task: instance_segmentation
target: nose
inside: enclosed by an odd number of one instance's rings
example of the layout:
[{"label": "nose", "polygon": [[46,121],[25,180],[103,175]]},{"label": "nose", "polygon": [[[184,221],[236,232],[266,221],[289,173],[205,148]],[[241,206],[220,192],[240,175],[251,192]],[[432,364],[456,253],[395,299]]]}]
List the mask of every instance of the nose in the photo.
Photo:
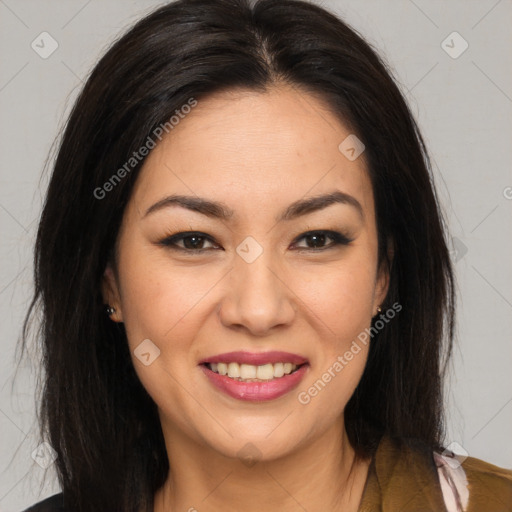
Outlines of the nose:
[{"label": "nose", "polygon": [[237,257],[229,277],[225,294],[218,310],[221,323],[226,327],[238,329],[244,329],[256,336],[263,336],[276,327],[290,325],[296,315],[295,296],[291,288],[284,271],[268,258],[265,252],[255,261],[249,263]]}]

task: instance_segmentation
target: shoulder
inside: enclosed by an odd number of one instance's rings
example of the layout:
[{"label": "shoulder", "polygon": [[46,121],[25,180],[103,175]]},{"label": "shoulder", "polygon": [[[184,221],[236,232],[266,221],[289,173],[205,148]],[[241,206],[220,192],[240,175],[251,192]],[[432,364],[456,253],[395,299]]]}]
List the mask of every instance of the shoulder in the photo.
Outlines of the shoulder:
[{"label": "shoulder", "polygon": [[408,438],[393,438],[386,435],[381,438],[373,458],[359,510],[358,512],[395,512],[400,510],[405,511],[438,511],[446,510],[434,460],[433,454],[429,447],[419,440]]},{"label": "shoulder", "polygon": [[498,467],[479,459],[471,457],[464,458],[447,451],[442,454],[434,451],[425,443],[420,440],[392,438],[384,435],[375,452],[360,512],[408,510],[420,510],[458,512],[512,512],[512,470]]},{"label": "shoulder", "polygon": [[63,494],[59,493],[35,504],[22,512],[70,512],[70,510],[64,507]]},{"label": "shoulder", "polygon": [[497,512],[512,511],[512,470],[499,467],[477,458],[471,457],[465,458],[455,454],[445,455],[435,453],[434,455],[438,468],[441,485],[444,493],[455,497],[455,501],[459,502],[460,509],[465,512],[485,510],[489,512]]}]

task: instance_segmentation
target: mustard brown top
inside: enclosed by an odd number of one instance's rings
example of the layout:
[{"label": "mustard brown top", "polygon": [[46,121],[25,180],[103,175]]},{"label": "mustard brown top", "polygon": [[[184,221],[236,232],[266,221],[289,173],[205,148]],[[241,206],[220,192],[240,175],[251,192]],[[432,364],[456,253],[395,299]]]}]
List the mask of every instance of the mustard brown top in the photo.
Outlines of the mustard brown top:
[{"label": "mustard brown top", "polygon": [[462,461],[456,471],[467,485],[462,489],[448,478],[451,488],[455,487],[455,499],[448,500],[454,503],[453,507],[448,508],[444,498],[438,470],[438,457],[418,443],[416,447],[408,446],[384,436],[381,440],[369,468],[368,475],[358,512],[453,512],[512,512],[512,470],[501,468],[476,458],[468,457]]}]

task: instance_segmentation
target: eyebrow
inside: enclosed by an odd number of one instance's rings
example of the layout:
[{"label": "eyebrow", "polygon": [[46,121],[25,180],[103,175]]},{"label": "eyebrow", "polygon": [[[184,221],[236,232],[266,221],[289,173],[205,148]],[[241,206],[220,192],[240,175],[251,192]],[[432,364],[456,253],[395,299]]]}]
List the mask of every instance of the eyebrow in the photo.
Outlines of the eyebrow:
[{"label": "eyebrow", "polygon": [[[334,192],[298,200],[287,207],[276,219],[277,222],[292,220],[305,215],[324,209],[329,206],[335,204],[345,204],[354,207],[362,219],[364,219],[364,212],[360,203],[357,199],[350,195],[340,191],[334,191]],[[209,217],[227,221],[234,216],[234,211],[228,207],[223,203],[209,200],[195,196],[179,195],[170,195],[160,200],[148,208],[142,217],[145,218],[150,214],[168,207],[179,206],[204,215]]]}]

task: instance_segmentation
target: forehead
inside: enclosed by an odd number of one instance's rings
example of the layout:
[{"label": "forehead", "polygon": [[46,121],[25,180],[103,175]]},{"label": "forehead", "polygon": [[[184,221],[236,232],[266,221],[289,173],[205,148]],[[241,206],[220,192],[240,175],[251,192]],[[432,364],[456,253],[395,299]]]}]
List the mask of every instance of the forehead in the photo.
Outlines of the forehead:
[{"label": "forehead", "polygon": [[173,193],[194,194],[230,204],[234,210],[243,209],[249,211],[251,203],[271,212],[304,196],[316,195],[338,189],[355,197],[373,215],[373,196],[363,154],[355,160],[348,159],[338,146],[352,133],[328,108],[324,103],[308,93],[289,87],[278,87],[263,93],[244,90],[229,91],[213,95],[199,102],[157,145],[147,157],[136,184],[134,196],[140,210],[150,202],[158,201],[163,195]]}]

